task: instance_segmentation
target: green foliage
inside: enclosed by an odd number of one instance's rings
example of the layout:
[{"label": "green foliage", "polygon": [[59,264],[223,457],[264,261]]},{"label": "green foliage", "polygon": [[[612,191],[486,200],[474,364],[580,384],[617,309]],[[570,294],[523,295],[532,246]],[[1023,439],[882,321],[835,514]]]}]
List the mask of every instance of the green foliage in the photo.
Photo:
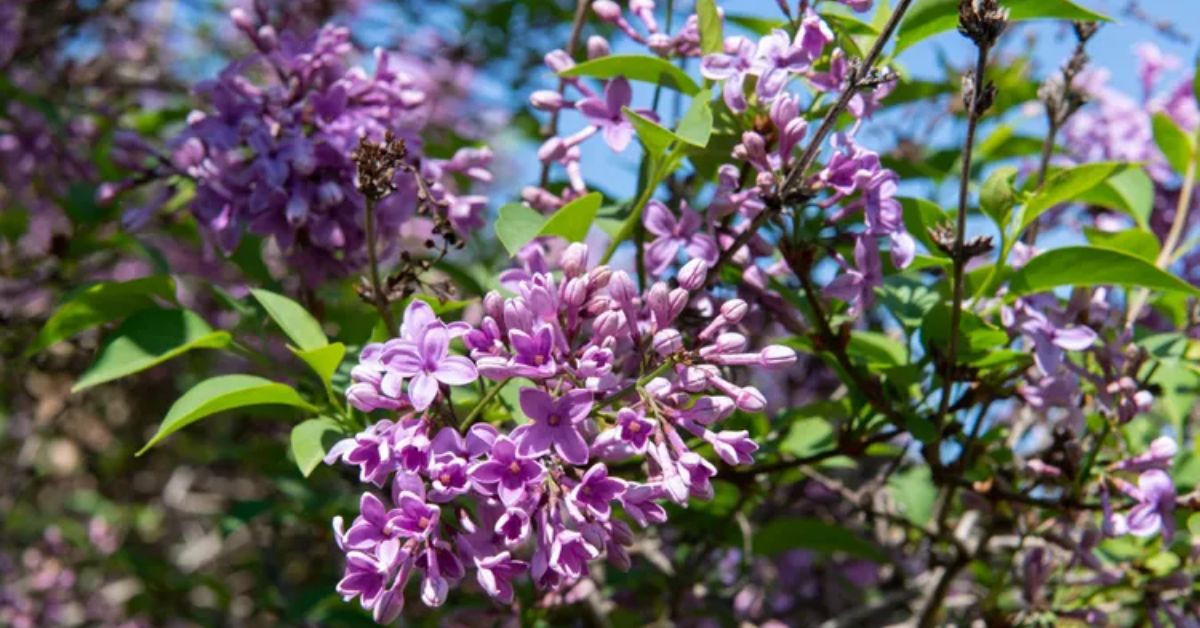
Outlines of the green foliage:
[{"label": "green foliage", "polygon": [[290,444],[293,459],[304,477],[308,477],[312,472],[323,460],[330,447],[344,436],[344,429],[333,419],[326,417],[319,417],[303,421],[294,427],[290,436]]},{"label": "green foliage", "polygon": [[825,554],[843,553],[858,558],[880,562],[884,561],[885,557],[881,550],[873,544],[861,538],[848,529],[813,518],[801,517],[778,517],[768,523],[756,532],[753,539],[754,552],[759,555],[776,556],[790,549],[806,549]]},{"label": "green foliage", "polygon": [[69,299],[54,312],[25,352],[26,356],[36,353],[55,343],[94,327],[121,319],[135,312],[155,306],[156,300],[175,302],[175,282],[170,276],[152,276],[123,282],[105,282],[82,289]]},{"label": "green foliage", "polygon": [[622,76],[629,80],[656,84],[676,90],[688,95],[696,95],[701,89],[690,76],[671,62],[656,56],[632,54],[615,54],[601,57],[580,63],[560,73],[561,77],[589,77],[604,79]]},{"label": "green foliage", "polygon": [[1017,171],[1016,167],[1006,166],[996,169],[985,181],[980,192],[980,210],[992,220],[1002,232],[1007,226],[1011,211],[1016,201],[1016,196],[1013,184]]},{"label": "green foliage", "polygon": [[294,389],[289,386],[256,376],[239,374],[213,377],[197,384],[174,403],[156,433],[138,453],[140,455],[173,433],[201,419],[226,410],[259,405],[287,405],[311,411],[317,410],[305,401]]},{"label": "green foliage", "polygon": [[937,495],[937,489],[933,482],[930,470],[927,466],[914,466],[892,476],[887,482],[893,497],[900,506],[905,517],[918,526],[923,526],[930,521]]},{"label": "green foliage", "polygon": [[[901,22],[897,36],[896,54],[931,36],[956,29],[958,25],[958,0],[917,0]],[[1009,21],[1022,21],[1048,19],[1091,21],[1111,21],[1108,17],[1067,0],[1004,0],[1003,5],[1009,12]]]},{"label": "green foliage", "polygon": [[1153,114],[1152,123],[1154,139],[1157,145],[1174,171],[1181,175],[1186,172],[1195,157],[1196,147],[1195,139],[1181,128],[1166,114],[1162,112]]},{"label": "green foliage", "polygon": [[1046,211],[1057,205],[1077,199],[1124,169],[1124,164],[1113,162],[1098,162],[1080,165],[1062,170],[1049,177],[1041,189],[1031,195],[1025,202],[1018,233],[1022,232],[1031,225]]},{"label": "green foliage", "polygon": [[140,311],[127,319],[105,341],[96,360],[80,377],[71,390],[76,392],[148,369],[193,349],[212,349],[226,347],[232,338],[226,331],[215,331],[198,315],[188,310],[171,310],[154,308]]},{"label": "green foliage", "polygon": [[696,13],[698,17],[702,53],[707,54],[723,52],[723,25],[714,0],[696,0]]},{"label": "green foliage", "polygon": [[524,245],[538,237],[547,236],[560,236],[572,242],[583,241],[594,222],[604,198],[599,192],[593,192],[566,204],[548,218],[529,206],[519,203],[510,203],[501,207],[495,225],[496,235],[510,255],[516,255]]},{"label": "green foliage", "polygon": [[1145,288],[1200,296],[1200,290],[1175,276],[1136,256],[1107,248],[1078,246],[1050,250],[1036,256],[1012,276],[1010,284],[1012,292],[1016,296],[1041,292],[1064,286],[1093,286],[1110,284]]},{"label": "green foliage", "polygon": [[296,346],[306,351],[322,348],[329,343],[319,322],[301,305],[288,297],[262,289],[252,289],[251,293],[268,314]]}]

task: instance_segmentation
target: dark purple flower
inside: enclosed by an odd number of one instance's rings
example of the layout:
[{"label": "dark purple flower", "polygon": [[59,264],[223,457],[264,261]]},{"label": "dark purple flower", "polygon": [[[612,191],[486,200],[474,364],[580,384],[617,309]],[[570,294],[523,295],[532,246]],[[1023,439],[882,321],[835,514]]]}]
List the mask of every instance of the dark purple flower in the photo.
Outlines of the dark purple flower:
[{"label": "dark purple flower", "polygon": [[622,408],[617,415],[619,437],[632,446],[635,451],[644,453],[649,438],[656,423],[645,418],[643,414],[630,408]]},{"label": "dark purple flower", "polygon": [[471,470],[471,475],[474,480],[486,484],[496,484],[498,494],[504,504],[509,506],[517,504],[524,497],[526,486],[542,477],[543,469],[536,461],[517,457],[517,448],[512,441],[505,437],[498,437],[492,447],[490,458],[475,465]]},{"label": "dark purple flower", "polygon": [[398,496],[396,509],[390,515],[390,523],[404,537],[427,537],[437,529],[440,516],[440,509],[435,505],[427,504],[419,497],[413,493],[405,491]]},{"label": "dark purple flower", "polygon": [[[589,469],[570,493],[570,503],[579,510],[585,510],[601,521],[607,521],[612,512],[610,503],[624,493],[626,485],[625,481],[608,476],[607,467],[602,463],[598,463]],[[578,518],[583,519],[582,514]]]},{"label": "dark purple flower", "polygon": [[549,453],[552,449],[564,460],[573,465],[586,465],[588,458],[588,446],[579,430],[578,423],[586,419],[593,405],[591,392],[586,390],[573,390],[556,399],[540,389],[525,388],[520,391],[520,405],[531,421],[515,429],[512,436],[517,443],[517,453],[523,457],[537,457]]},{"label": "dark purple flower", "polygon": [[509,331],[509,339],[515,353],[513,357],[513,373],[533,379],[543,379],[554,376],[557,371],[557,364],[553,356],[554,338],[552,328],[548,325],[538,325],[532,336],[519,329],[513,329]]},{"label": "dark purple flower", "polygon": [[526,562],[512,559],[509,552],[505,551],[493,556],[474,559],[477,571],[477,579],[480,585],[488,595],[503,603],[512,603],[514,593],[511,580],[527,571],[529,566]]},{"label": "dark purple flower", "polygon": [[599,550],[587,542],[581,534],[573,530],[561,530],[554,538],[548,558],[548,566],[559,574],[573,580],[578,578],[586,573],[588,563],[599,555]]},{"label": "dark purple flower", "polygon": [[1117,481],[1118,486],[1124,493],[1138,502],[1127,514],[1115,514],[1112,518],[1113,533],[1118,535],[1128,533],[1141,537],[1153,536],[1161,531],[1165,543],[1170,543],[1174,533],[1174,510],[1176,502],[1176,490],[1170,476],[1160,469],[1150,469],[1139,475],[1137,488],[1122,481]]}]

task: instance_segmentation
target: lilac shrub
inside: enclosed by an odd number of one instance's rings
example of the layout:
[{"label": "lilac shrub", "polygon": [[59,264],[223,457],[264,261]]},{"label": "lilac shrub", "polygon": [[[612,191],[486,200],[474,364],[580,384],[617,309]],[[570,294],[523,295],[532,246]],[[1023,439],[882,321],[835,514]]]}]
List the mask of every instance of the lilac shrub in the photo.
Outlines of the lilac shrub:
[{"label": "lilac shrub", "polygon": [[[133,175],[107,192],[151,185],[125,226],[171,210],[164,184],[195,190],[185,200],[203,237],[246,267],[237,245],[248,233],[268,241],[297,280],[254,287],[246,300],[215,290],[237,312],[229,329],[214,329],[167,290],[135,287],[152,308],[97,321],[163,319],[174,336],[121,325],[76,387],[89,388],[196,348],[230,350],[249,373],[224,374],[199,382],[177,402],[145,449],[216,411],[271,404],[308,415],[291,433],[291,454],[303,474],[343,475],[351,502],[331,516],[339,570],[336,595],[370,612],[375,621],[572,622],[585,610],[599,623],[913,624],[1194,624],[1200,471],[1195,452],[1197,317],[1195,186],[1200,164],[1196,77],[1155,47],[1138,47],[1141,100],[1120,94],[1086,55],[1108,17],[1073,3],[959,3],[781,2],[769,19],[737,15],[733,3],[579,3],[564,46],[543,56],[552,80],[528,92],[538,129],[527,150],[538,173],[508,205],[474,192],[491,180],[492,154],[463,122],[470,73],[422,69],[379,50],[369,71],[355,66],[350,30],[336,26],[276,32],[263,12],[233,11],[232,21],[254,49],[195,90],[203,102],[161,152],[140,138],[121,136]],[[1020,21],[1066,19],[1073,49],[1063,64],[1034,79]],[[955,27],[970,54],[946,57],[946,80],[915,81],[904,72],[909,48]],[[620,154],[641,156],[634,189],[621,191],[603,162]],[[925,116],[945,148],[912,141],[912,127]],[[149,359],[129,347],[157,347],[161,336],[182,339]],[[266,319],[287,337],[264,336]],[[61,322],[46,334],[76,333]]]}]

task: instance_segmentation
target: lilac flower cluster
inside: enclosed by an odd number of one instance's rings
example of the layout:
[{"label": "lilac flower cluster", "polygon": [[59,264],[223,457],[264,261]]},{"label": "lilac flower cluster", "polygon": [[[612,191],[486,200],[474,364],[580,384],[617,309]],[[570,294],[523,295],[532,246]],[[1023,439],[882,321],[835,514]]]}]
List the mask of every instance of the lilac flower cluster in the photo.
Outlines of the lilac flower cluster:
[{"label": "lilac flower cluster", "polygon": [[[390,506],[371,493],[363,495],[360,514],[348,527],[336,519],[337,540],[347,555],[346,575],[337,589],[348,600],[356,598],[383,623],[402,610],[404,585],[414,572],[422,573],[421,598],[428,606],[442,605],[449,589],[473,568],[480,588],[502,603],[513,600],[513,579],[527,572],[539,590],[555,592],[586,577],[588,563],[603,556],[616,567],[627,568],[633,533],[613,504],[642,527],[666,521],[663,499],[685,506],[690,498],[711,499],[716,466],[696,448],[708,442],[716,456],[729,465],[748,464],[758,446],[745,431],[710,429],[737,410],[760,412],[767,401],[755,387],[735,382],[728,367],[786,368],[797,360],[793,350],[777,345],[750,352],[738,327],[749,307],[738,298],[719,303],[701,292],[708,265],[693,259],[680,271],[677,288],[659,281],[639,294],[628,274],[602,266],[587,268],[587,247],[574,243],[561,255],[561,275],[547,268],[540,255],[503,279],[517,293],[508,299],[493,291],[484,298],[485,315],[477,327],[440,321],[426,304],[416,300],[407,309],[399,338],[364,348],[346,396],[357,409],[397,411],[399,418],[381,420],[331,449],[327,460],[357,466],[362,481],[383,488],[390,482]],[[517,402],[526,421],[507,433],[487,423],[454,426],[451,391],[479,377],[495,381],[496,388],[521,382]],[[628,479],[610,476],[609,464],[644,456],[644,478]],[[677,325],[681,317],[708,316],[693,336]],[[462,338],[472,359],[448,353],[451,338]],[[443,512],[449,503],[470,507]]]},{"label": "lilac flower cluster", "polygon": [[[328,25],[304,39],[257,22],[243,10],[232,11],[234,24],[253,44],[257,52],[226,67],[217,79],[200,84],[196,90],[211,108],[189,114],[187,126],[172,143],[171,166],[197,182],[192,211],[224,250],[233,250],[245,230],[271,239],[309,279],[341,275],[360,267],[365,260],[364,200],[354,187],[355,168],[350,156],[361,137],[379,142],[389,130],[406,142],[411,154],[419,155],[422,133],[438,105],[427,90],[432,81],[413,72],[414,64],[396,65],[391,54],[376,49],[374,73],[346,65],[354,50],[348,29]],[[491,154],[487,149],[464,148],[448,160],[420,159],[421,175],[432,182],[434,200],[445,202],[450,223],[463,233],[482,225],[483,199],[459,192],[454,178],[486,182]],[[417,210],[417,181],[412,174],[397,173],[396,192],[377,204],[378,224],[385,244],[390,246]]]},{"label": "lilac flower cluster", "polygon": [[[663,58],[698,56],[700,51],[699,19],[696,14],[689,15],[680,31],[673,35],[664,31],[656,16],[656,0],[628,0],[629,11],[641,24],[645,33],[638,29],[627,19],[618,3],[612,0],[597,0],[591,4],[592,11],[599,19],[616,27],[633,41],[645,46],[653,53]],[[600,44],[590,42],[590,46],[595,46]]]},{"label": "lilac flower cluster", "polygon": [[[708,78],[723,81],[724,102],[735,112],[748,109],[743,87],[746,76],[758,75],[755,92],[757,106],[763,107],[773,128],[772,137],[754,130],[745,132],[731,155],[739,162],[750,164],[757,173],[752,186],[742,186],[737,165],[721,167],[719,186],[710,210],[709,223],[728,225],[736,212],[742,219],[715,236],[722,248],[730,246],[764,208],[766,196],[777,193],[795,163],[796,151],[808,132],[808,124],[802,115],[801,96],[785,91],[791,76],[805,76],[815,92],[847,90],[847,62],[842,49],[832,50],[828,71],[816,72],[811,67],[834,37],[818,14],[806,13],[794,40],[781,31],[772,32],[756,44],[740,37],[726,38],[725,52],[704,57],[701,72]],[[883,278],[878,239],[888,238],[893,265],[903,270],[915,256],[915,242],[903,224],[902,207],[897,199],[898,175],[883,166],[879,154],[856,143],[857,125],[832,137],[833,152],[825,164],[804,183],[807,189],[822,196],[820,207],[829,211],[825,220],[833,225],[861,215],[866,228],[855,235],[853,263],[835,254],[842,271],[826,289],[826,294],[849,302],[852,315],[870,307]],[[872,114],[894,85],[894,80],[880,82],[872,91],[855,93],[847,109],[860,121]],[[744,266],[750,276],[762,273],[750,260],[773,251],[755,235],[747,242],[747,249],[734,252],[733,261]],[[747,278],[758,284],[766,283],[759,279]],[[773,272],[784,272],[777,264]]]}]

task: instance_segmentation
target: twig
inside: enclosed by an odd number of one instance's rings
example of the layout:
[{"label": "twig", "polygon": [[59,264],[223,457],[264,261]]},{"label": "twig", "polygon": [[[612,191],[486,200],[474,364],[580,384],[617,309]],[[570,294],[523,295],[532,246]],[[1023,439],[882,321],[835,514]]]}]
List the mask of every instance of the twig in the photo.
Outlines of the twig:
[{"label": "twig", "polygon": [[482,414],[483,409],[489,404],[508,383],[511,379],[505,379],[484,394],[468,414],[462,421],[459,426],[459,432],[464,431],[476,422],[476,421]]},{"label": "twig", "polygon": [[376,235],[376,204],[374,200],[368,197],[365,204],[366,205],[365,236],[367,240],[367,248],[369,264],[369,270],[374,304],[386,326],[389,334],[397,333],[397,328],[393,315],[389,306],[387,294],[383,288],[379,272]]}]

